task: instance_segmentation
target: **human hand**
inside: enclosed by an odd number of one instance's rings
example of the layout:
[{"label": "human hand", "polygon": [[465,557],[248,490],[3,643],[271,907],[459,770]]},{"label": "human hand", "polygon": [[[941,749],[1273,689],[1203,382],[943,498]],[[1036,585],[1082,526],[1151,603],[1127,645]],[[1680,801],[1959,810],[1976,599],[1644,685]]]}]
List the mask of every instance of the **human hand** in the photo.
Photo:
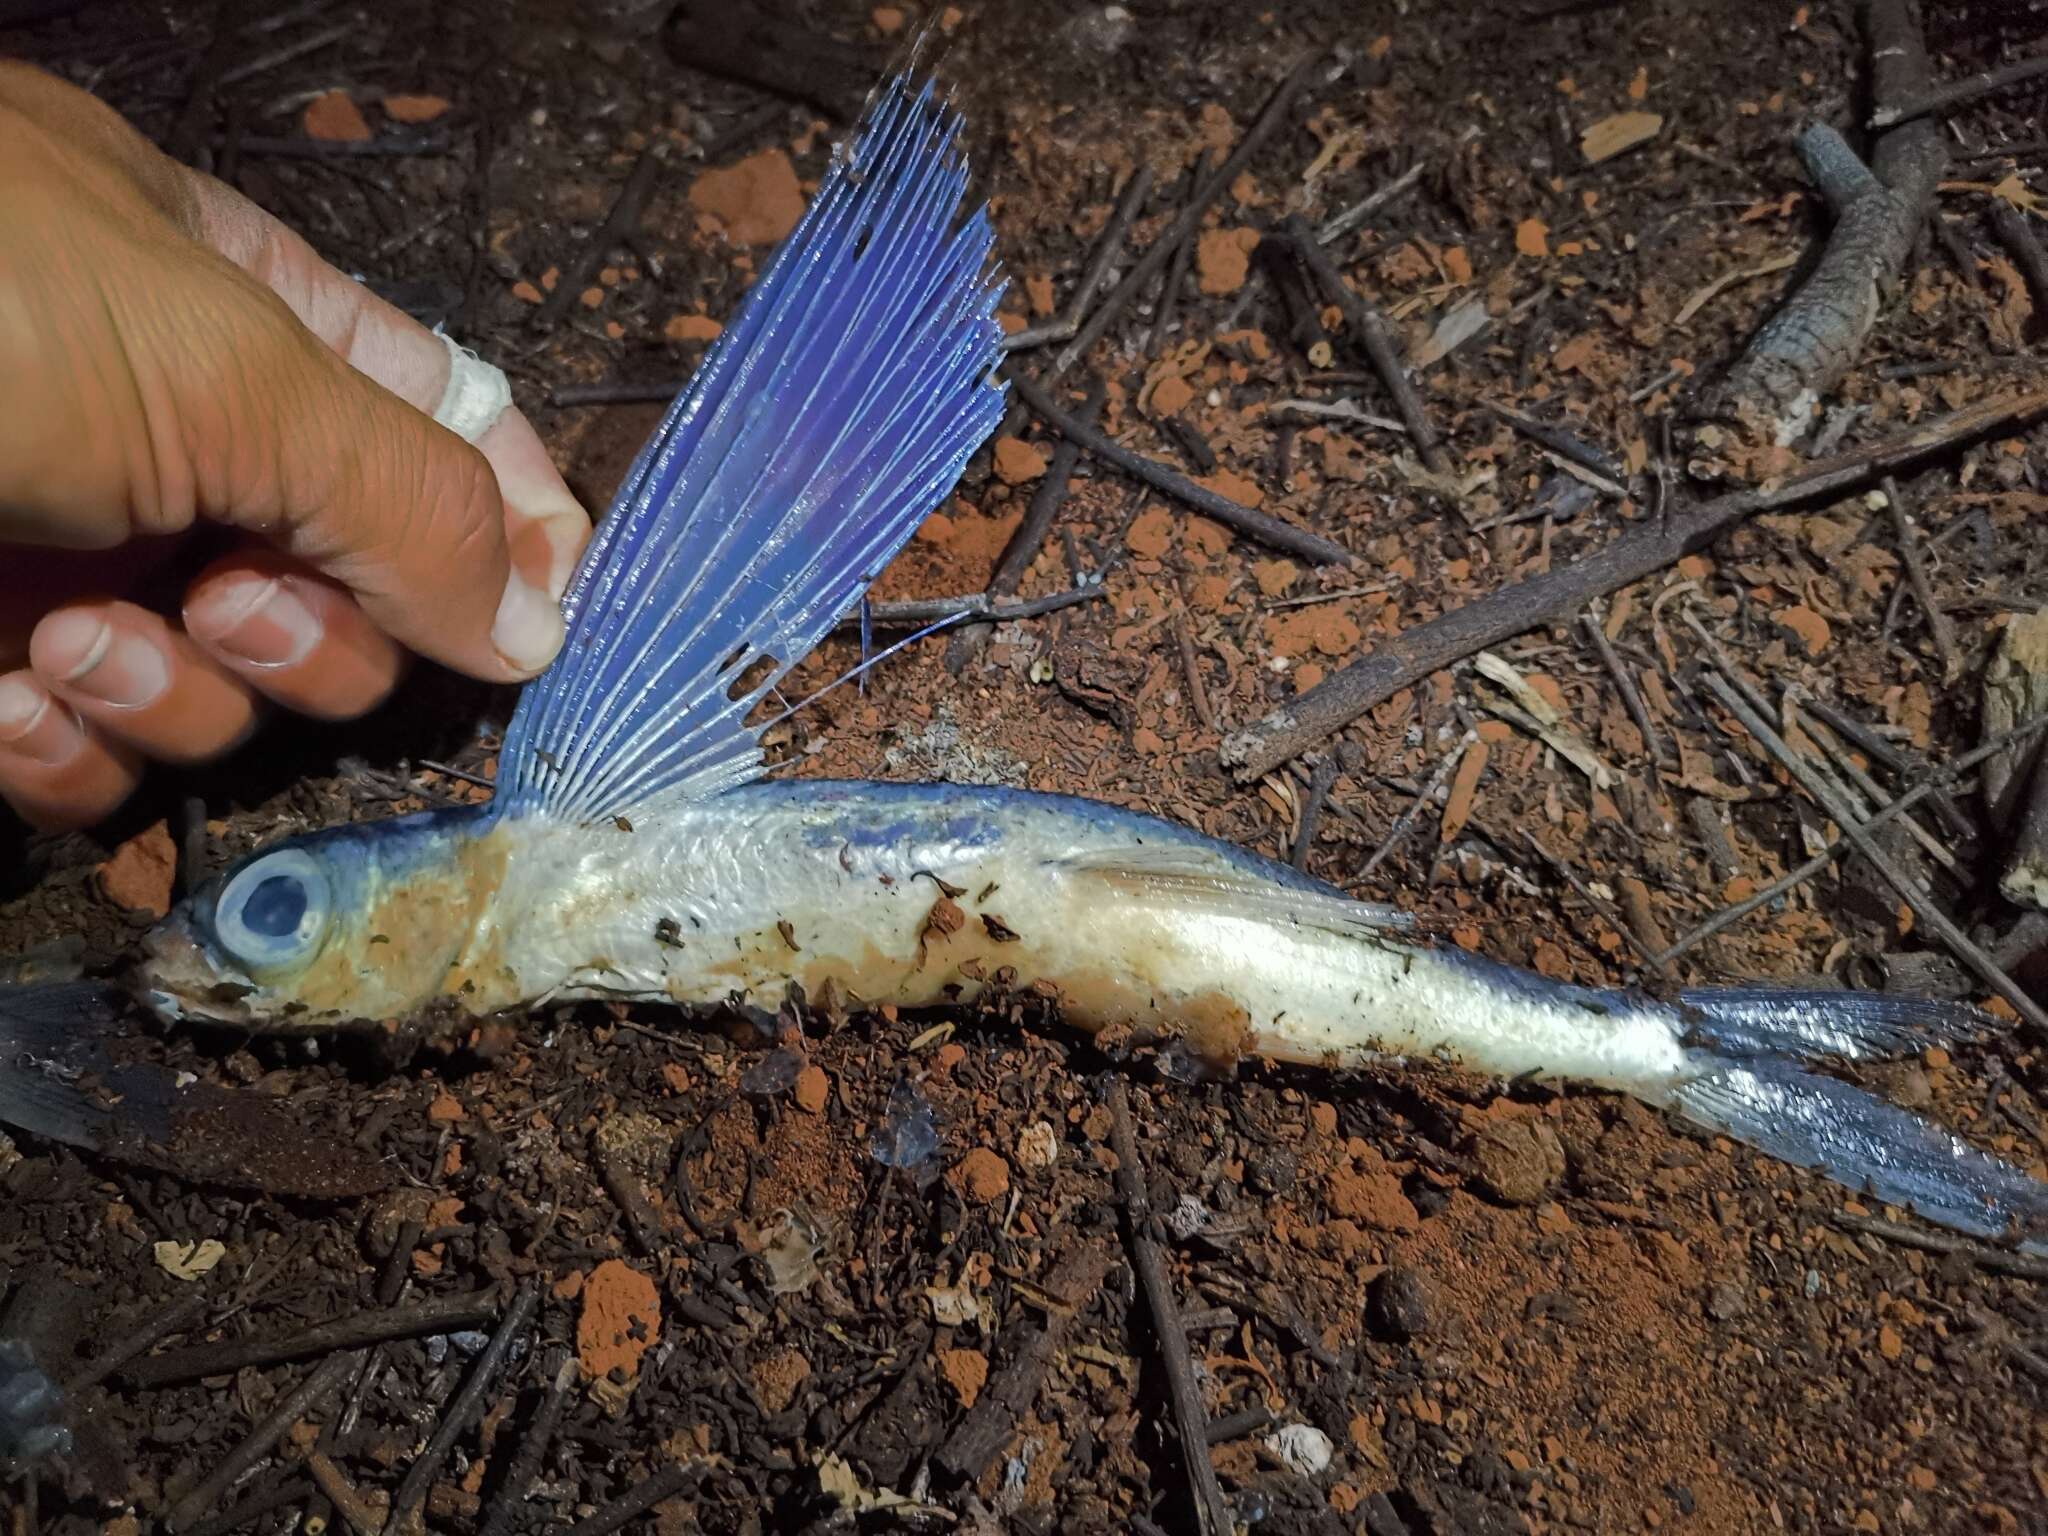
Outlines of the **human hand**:
[{"label": "human hand", "polygon": [[[254,727],[258,695],[320,719],[350,718],[378,704],[397,682],[406,647],[484,680],[517,681],[541,671],[562,642],[559,602],[590,529],[527,419],[509,406],[470,443],[431,418],[450,388],[451,352],[441,339],[322,261],[305,241],[226,186],[169,160],[92,97],[31,68],[0,64],[0,423],[0,797],[41,827],[79,826],[106,814],[136,785],[142,759],[199,762],[234,748]],[[191,581],[176,620],[116,596],[189,530],[209,522],[254,537]]]}]

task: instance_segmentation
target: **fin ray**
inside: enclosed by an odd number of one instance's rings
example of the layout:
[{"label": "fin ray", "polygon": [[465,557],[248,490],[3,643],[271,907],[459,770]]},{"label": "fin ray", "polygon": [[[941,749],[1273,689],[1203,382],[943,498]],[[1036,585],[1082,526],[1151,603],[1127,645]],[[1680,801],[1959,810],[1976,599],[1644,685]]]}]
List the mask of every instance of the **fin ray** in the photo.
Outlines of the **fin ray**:
[{"label": "fin ray", "polygon": [[958,115],[925,85],[900,76],[880,90],[853,142],[839,151],[813,202],[635,463],[564,601],[570,635],[554,666],[526,688],[506,738],[500,777],[501,812],[593,820],[671,797],[702,798],[756,776],[761,759],[748,713],[853,605],[995,426],[1003,394],[990,378],[1001,337],[993,315],[1002,284],[986,274],[993,239],[984,209],[961,218],[967,179]]},{"label": "fin ray", "polygon": [[1139,845],[1057,861],[1055,869],[1087,874],[1220,913],[1313,928],[1353,938],[1378,939],[1415,928],[1414,916],[1392,906],[1354,900],[1285,866],[1259,861],[1263,868],[1249,868],[1250,854],[1234,858],[1196,843]]}]

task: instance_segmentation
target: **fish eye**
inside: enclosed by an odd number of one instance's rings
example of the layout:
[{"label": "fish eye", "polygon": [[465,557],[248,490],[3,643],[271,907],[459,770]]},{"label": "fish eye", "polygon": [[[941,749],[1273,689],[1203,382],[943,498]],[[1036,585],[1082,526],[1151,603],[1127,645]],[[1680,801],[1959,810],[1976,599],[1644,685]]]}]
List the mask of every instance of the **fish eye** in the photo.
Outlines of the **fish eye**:
[{"label": "fish eye", "polygon": [[330,882],[317,860],[300,849],[284,849],[256,858],[232,877],[216,903],[213,924],[216,937],[242,964],[254,971],[295,967],[309,961],[324,937],[331,909]]}]

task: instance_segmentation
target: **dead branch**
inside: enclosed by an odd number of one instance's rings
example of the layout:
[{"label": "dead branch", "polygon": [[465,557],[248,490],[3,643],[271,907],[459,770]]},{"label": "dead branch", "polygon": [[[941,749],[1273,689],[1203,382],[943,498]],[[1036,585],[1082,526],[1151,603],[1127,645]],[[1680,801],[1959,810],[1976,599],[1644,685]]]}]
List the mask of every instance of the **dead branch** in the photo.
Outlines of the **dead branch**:
[{"label": "dead branch", "polygon": [[885,51],[813,31],[774,10],[747,5],[691,0],[677,7],[665,23],[664,42],[670,57],[683,67],[750,85],[776,96],[816,107],[841,123],[856,121],[873,83],[886,67]]},{"label": "dead branch", "polygon": [[[1859,15],[1871,64],[1873,98],[1879,101],[1901,100],[1927,89],[1932,83],[1932,70],[1920,28],[1913,23],[1904,0],[1861,0]],[[1947,147],[1938,125],[1932,122],[1904,123],[1880,135],[1872,149],[1871,170],[1895,195],[1906,197],[1907,189],[1937,183],[1946,167]],[[1900,264],[1914,237],[1917,226],[1907,225],[1900,234]]]},{"label": "dead branch", "polygon": [[[1852,366],[1878,314],[1881,292],[1896,285],[1945,164],[1945,148],[1933,122],[1912,122],[1881,137],[1867,167],[1838,133],[1822,124],[1809,127],[1796,142],[1801,159],[1836,215],[1836,225],[1813,272],[1758,332],[1718,386],[1703,398],[1701,414],[1729,419],[1763,440],[1785,447],[1806,432],[1814,405]],[[1928,62],[1919,32],[1906,16],[1904,0],[1867,0],[1862,10],[1876,93],[1881,100],[1901,97],[1928,79]]]},{"label": "dead branch", "polygon": [[1021,400],[1051,428],[1096,457],[1132,475],[1195,510],[1272,547],[1324,564],[1347,564],[1355,557],[1341,546],[1208,489],[1127,448],[1063,412],[1042,385],[1014,373],[1009,379]]},{"label": "dead branch", "polygon": [[1791,749],[1773,727],[1717,672],[1701,675],[1701,684],[1838,824],[1847,840],[1913,910],[1922,927],[1929,931],[2028,1023],[2038,1036],[2048,1036],[2048,1013],[2024,990],[1932,900],[1920,883],[1910,878],[1880,846],[1855,808],[1833,792],[1805,758]]},{"label": "dead branch", "polygon": [[1836,215],[1837,222],[1817,266],[1790,299],[1758,330],[1719,386],[1703,399],[1703,413],[1733,421],[1762,440],[1784,447],[1802,437],[1812,423],[1814,404],[1850,369],[1879,313],[1881,290],[1895,282],[1904,251],[1898,234],[1903,226],[1907,245],[1927,209],[1926,197],[1909,205],[1889,192],[1833,128],[1814,124],[1797,140],[1800,156]]},{"label": "dead branch", "polygon": [[1942,111],[2048,73],[2048,54],[2040,54],[1994,70],[1981,72],[1943,86],[1926,89],[1895,98],[1879,93],[1880,104],[1870,117],[1870,126],[1881,129]]},{"label": "dead branch", "polygon": [[1663,569],[1751,515],[1843,492],[1992,431],[2018,426],[2048,412],[2048,390],[2013,398],[1985,401],[1887,440],[1804,468],[1781,482],[1731,493],[1635,526],[1597,553],[1509,585],[1406,631],[1369,655],[1353,661],[1284,707],[1223,741],[1220,760],[1241,780],[1255,780],[1412,683],[1479,650],[1559,619],[1596,599]]}]

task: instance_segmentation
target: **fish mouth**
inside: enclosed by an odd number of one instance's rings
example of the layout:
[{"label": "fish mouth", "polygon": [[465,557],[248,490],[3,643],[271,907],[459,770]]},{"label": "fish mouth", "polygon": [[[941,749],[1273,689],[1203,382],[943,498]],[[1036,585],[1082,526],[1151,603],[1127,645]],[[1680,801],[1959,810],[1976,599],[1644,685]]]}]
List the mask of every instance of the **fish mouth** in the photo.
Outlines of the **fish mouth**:
[{"label": "fish mouth", "polygon": [[132,992],[164,1023],[193,1023],[257,1027],[261,1021],[244,1000],[262,991],[252,979],[223,967],[177,915],[150,931],[141,942],[144,954],[132,977]]}]

